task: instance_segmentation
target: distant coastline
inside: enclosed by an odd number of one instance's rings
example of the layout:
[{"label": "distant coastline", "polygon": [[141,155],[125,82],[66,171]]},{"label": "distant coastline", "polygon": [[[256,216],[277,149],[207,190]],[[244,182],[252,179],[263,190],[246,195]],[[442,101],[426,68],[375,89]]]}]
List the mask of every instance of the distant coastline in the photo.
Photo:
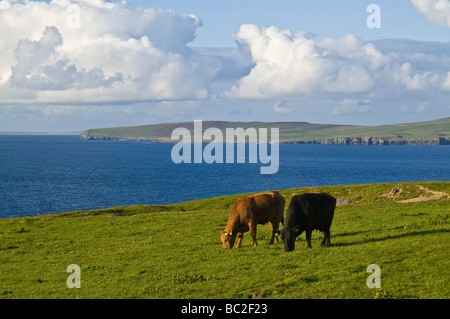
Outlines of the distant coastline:
[{"label": "distant coastline", "polygon": [[80,135],[80,132],[13,132],[15,131],[11,132],[5,131],[4,132],[0,131],[0,135]]},{"label": "distant coastline", "polygon": [[[203,129],[214,127],[221,129],[241,127],[245,129],[250,127],[259,128],[269,128],[278,127],[280,134],[280,143],[301,144],[323,144],[346,145],[450,145],[450,117],[433,121],[371,126],[338,125],[330,124],[313,124],[305,122],[236,122],[214,121],[204,121]],[[185,127],[192,131],[194,122],[183,122],[181,123],[169,123],[127,127],[118,127],[86,130],[81,133],[81,137],[86,140],[142,140],[163,143],[171,143],[171,132],[178,127]]]}]

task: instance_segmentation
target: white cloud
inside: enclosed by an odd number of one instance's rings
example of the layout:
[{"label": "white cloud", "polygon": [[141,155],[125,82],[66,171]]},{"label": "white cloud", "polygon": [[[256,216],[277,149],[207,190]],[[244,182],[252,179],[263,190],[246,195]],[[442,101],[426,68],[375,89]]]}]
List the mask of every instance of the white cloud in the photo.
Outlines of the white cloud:
[{"label": "white cloud", "polygon": [[[348,104],[354,100],[371,100],[385,101],[390,99],[409,98],[412,91],[431,96],[437,92],[445,92],[449,86],[450,54],[446,44],[403,40],[378,42],[365,42],[353,35],[347,35],[341,38],[316,38],[303,31],[294,34],[288,30],[280,30],[275,27],[262,27],[254,25],[242,25],[235,37],[248,47],[255,65],[247,76],[243,77],[224,95],[231,98],[262,99],[297,99],[310,100],[329,96],[347,101],[333,110],[337,114],[368,111],[368,105]],[[283,111],[279,104],[273,111]],[[382,49],[378,49],[378,44]]]},{"label": "white cloud", "polygon": [[445,26],[450,28],[450,0],[411,0],[411,1],[415,8],[427,18],[430,22]]},{"label": "white cloud", "polygon": [[352,35],[348,35],[340,39],[326,38],[319,40],[304,32],[294,34],[287,30],[280,30],[275,27],[261,27],[254,25],[242,25],[236,36],[237,39],[246,43],[256,64],[248,76],[242,78],[239,83],[228,92],[228,96],[246,98],[274,98],[282,96],[300,96],[315,93],[327,92],[332,93],[353,93],[366,92],[372,88],[376,79],[372,75],[379,70],[389,61],[372,44],[366,43]]},{"label": "white cloud", "polygon": [[428,111],[430,108],[430,103],[427,101],[423,102],[420,102],[417,107],[415,111],[415,112],[420,113],[422,113]]},{"label": "white cloud", "polygon": [[88,107],[84,106],[59,105],[48,105],[43,108],[43,114],[47,117],[68,117],[73,116],[79,113],[83,113],[87,111],[88,111]]},{"label": "white cloud", "polygon": [[[266,99],[270,115],[291,116],[303,112],[317,113],[317,109],[331,115],[364,114],[376,112],[393,104],[411,105],[410,110],[429,112],[448,102],[450,91],[450,43],[403,40],[383,40],[367,42],[351,34],[338,38],[318,38],[306,31],[296,32],[248,24],[242,25],[236,36],[237,48],[190,48],[202,21],[197,16],[152,8],[145,9],[133,6],[125,2],[109,2],[105,0],[54,0],[48,3],[44,2],[19,0],[0,0],[0,116],[13,116],[14,110],[27,116],[68,117],[88,113],[84,104],[100,104],[95,113],[100,119],[109,111],[115,114],[143,117],[173,118],[201,113],[206,109],[200,101],[208,100],[207,104],[233,109],[234,114],[244,114],[244,109],[238,105],[234,106],[225,99],[242,99],[253,105],[255,99]],[[419,11],[438,21],[448,24],[447,1],[412,1]],[[431,101],[426,106],[419,101]]]},{"label": "white cloud", "polygon": [[273,109],[275,113],[285,114],[289,114],[293,112],[295,109],[295,107],[291,107],[289,106],[289,102],[285,101],[281,101],[274,104]]},{"label": "white cloud", "polygon": [[156,103],[155,107],[150,109],[148,112],[149,115],[158,118],[178,118],[182,120],[183,116],[195,114],[200,105],[198,101],[164,101]]},{"label": "white cloud", "polygon": [[[54,0],[49,3],[32,1],[2,0],[0,4],[0,51],[2,58],[0,62],[0,101],[6,103],[104,103],[134,101],[204,99],[209,95],[208,84],[215,77],[221,66],[220,61],[211,57],[200,55],[190,49],[188,45],[195,37],[196,29],[202,25],[201,19],[193,15],[179,15],[170,10],[146,9],[132,6],[124,2],[114,3],[103,0]],[[74,6],[79,9],[69,11]]]},{"label": "white cloud", "polygon": [[335,115],[343,115],[359,113],[362,114],[364,113],[368,113],[371,109],[369,105],[372,102],[367,100],[363,101],[354,100],[345,98],[339,104],[339,105],[334,108],[333,107],[332,113]]},{"label": "white cloud", "polygon": [[447,72],[446,78],[442,86],[443,90],[445,90],[450,91],[450,72]]},{"label": "white cloud", "polygon": [[58,58],[56,52],[57,48],[62,45],[63,40],[57,28],[53,26],[45,28],[43,35],[38,41],[32,41],[28,39],[20,40],[15,51],[16,63],[12,68],[12,73],[9,80],[11,85],[16,88],[21,88],[39,90],[65,90],[74,87],[78,89],[102,87],[110,87],[115,82],[122,81],[122,76],[116,73],[113,77],[105,78],[102,68],[95,68],[88,71],[84,69],[78,71],[76,66],[70,63],[70,59],[66,57]]},{"label": "white cloud", "polygon": [[405,86],[407,90],[412,91],[416,91],[431,90],[440,86],[445,87],[445,75],[438,74],[430,72],[417,73],[415,74],[413,73],[411,63],[404,63],[401,68],[401,72],[402,74],[401,79],[401,83]]}]

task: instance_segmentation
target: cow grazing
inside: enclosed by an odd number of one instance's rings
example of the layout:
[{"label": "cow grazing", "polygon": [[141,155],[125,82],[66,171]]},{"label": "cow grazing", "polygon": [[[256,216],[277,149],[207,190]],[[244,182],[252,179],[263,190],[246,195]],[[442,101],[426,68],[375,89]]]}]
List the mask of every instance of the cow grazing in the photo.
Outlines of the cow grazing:
[{"label": "cow grazing", "polygon": [[304,230],[306,233],[307,247],[312,249],[311,242],[311,235],[313,230],[320,230],[324,235],[321,245],[330,245],[330,229],[334,215],[334,212],[336,204],[336,199],[327,193],[322,193],[318,194],[314,193],[305,193],[307,194],[297,195],[293,197],[288,207],[286,215],[286,221],[282,230],[281,231],[281,237],[284,242],[284,251],[290,251],[294,250],[296,237],[300,235]]},{"label": "cow grazing", "polygon": [[275,191],[261,193],[252,195],[238,199],[232,208],[225,230],[221,232],[221,239],[224,248],[233,248],[237,236],[238,238],[236,248],[240,248],[242,241],[244,232],[250,231],[253,241],[253,246],[257,246],[256,232],[257,224],[264,224],[268,222],[272,229],[272,236],[269,244],[278,243],[278,227],[280,222],[284,223],[284,217],[285,201],[282,195]]}]

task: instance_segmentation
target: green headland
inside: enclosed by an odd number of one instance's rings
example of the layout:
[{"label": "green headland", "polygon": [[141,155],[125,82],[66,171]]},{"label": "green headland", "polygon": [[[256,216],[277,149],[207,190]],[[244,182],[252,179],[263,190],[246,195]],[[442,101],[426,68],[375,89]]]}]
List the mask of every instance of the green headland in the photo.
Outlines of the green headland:
[{"label": "green headland", "polygon": [[[374,126],[363,126],[320,124],[314,124],[303,122],[234,122],[212,121],[203,121],[203,129],[215,127],[225,131],[226,128],[241,128],[246,129],[250,127],[255,128],[279,128],[279,143],[303,143],[326,144],[357,144],[380,145],[398,144],[417,145],[439,145],[450,144],[450,117],[438,120],[423,122],[397,124]],[[126,127],[102,128],[83,131],[81,135],[84,139],[106,139],[129,140],[150,140],[158,142],[173,142],[170,137],[174,128],[183,127],[193,132],[193,122],[182,122],[180,123],[171,123]]]}]

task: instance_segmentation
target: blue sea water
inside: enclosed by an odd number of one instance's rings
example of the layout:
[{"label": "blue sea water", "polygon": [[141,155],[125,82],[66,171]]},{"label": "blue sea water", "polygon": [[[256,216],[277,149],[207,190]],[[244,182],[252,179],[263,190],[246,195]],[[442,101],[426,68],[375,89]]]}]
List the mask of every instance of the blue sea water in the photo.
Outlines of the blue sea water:
[{"label": "blue sea water", "polygon": [[27,216],[78,210],[104,208],[124,205],[173,203],[222,195],[306,186],[418,181],[450,180],[450,146],[372,146],[281,144],[279,150],[279,171],[272,175],[260,175],[261,164],[176,164],[171,161],[171,150],[174,144],[164,144],[135,141],[87,141],[73,135],[0,135],[0,218]]}]

